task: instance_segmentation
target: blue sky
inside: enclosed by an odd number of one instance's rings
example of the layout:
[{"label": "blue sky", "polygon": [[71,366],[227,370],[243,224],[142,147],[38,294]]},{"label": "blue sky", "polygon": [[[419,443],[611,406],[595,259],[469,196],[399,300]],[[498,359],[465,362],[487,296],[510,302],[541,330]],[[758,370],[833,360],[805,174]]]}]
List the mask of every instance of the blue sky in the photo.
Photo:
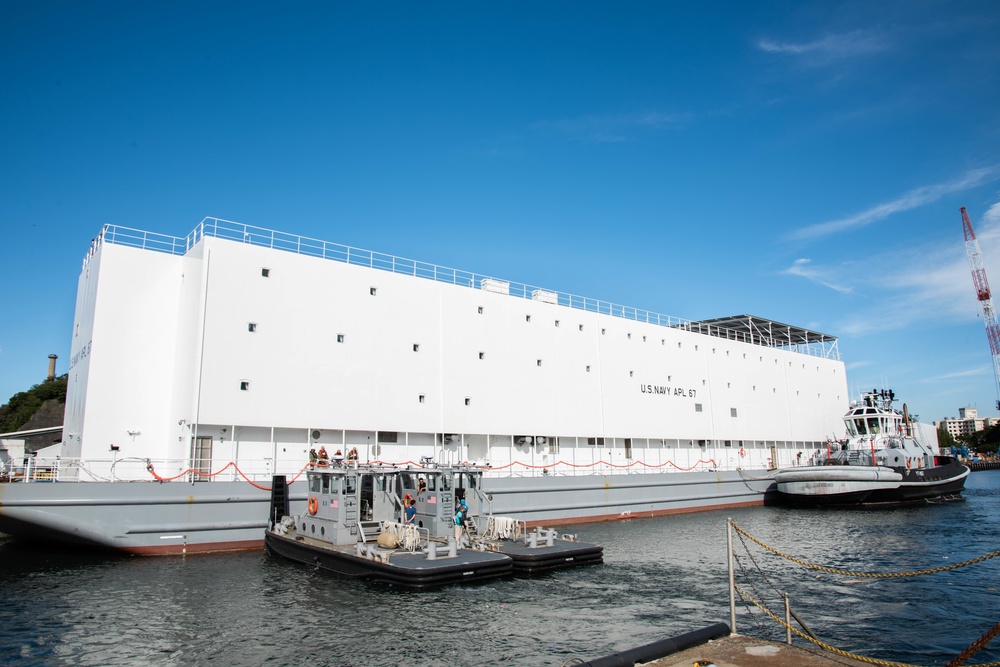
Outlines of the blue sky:
[{"label": "blue sky", "polygon": [[955,415],[962,405],[997,415],[992,359],[966,256],[959,207],[969,208],[988,274],[1000,286],[1000,4],[995,2],[826,2],[287,3],[0,3],[0,277],[0,401],[44,379],[48,353],[59,354],[59,373],[67,370],[77,276],[90,241],[106,222],[180,236],[210,215],[453,267],[691,319],[749,313],[839,336],[851,389],[890,386],[925,422]]}]

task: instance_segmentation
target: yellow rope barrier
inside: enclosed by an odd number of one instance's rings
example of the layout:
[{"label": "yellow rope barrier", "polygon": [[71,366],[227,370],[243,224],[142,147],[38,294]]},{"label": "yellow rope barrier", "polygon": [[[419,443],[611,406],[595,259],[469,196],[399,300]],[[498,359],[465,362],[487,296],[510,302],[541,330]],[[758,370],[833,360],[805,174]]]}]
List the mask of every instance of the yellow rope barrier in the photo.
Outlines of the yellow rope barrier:
[{"label": "yellow rope barrier", "polygon": [[793,632],[800,637],[824,649],[838,654],[842,656],[847,657],[871,664],[879,665],[883,667],[922,667],[916,665],[882,660],[854,654],[843,650],[816,639],[787,624],[765,606],[754,599],[737,585],[734,585],[738,593],[783,627]]},{"label": "yellow rope barrier", "polygon": [[[946,571],[985,561],[1000,555],[1000,550],[956,564],[924,570],[898,573],[870,573],[836,569],[811,563],[783,553],[754,537],[730,520],[730,524],[736,531],[764,549],[780,557],[808,568],[833,574],[863,578],[881,578],[885,579],[910,577]],[[850,653],[832,646],[789,625],[775,614],[762,603],[757,601],[734,582],[733,587],[743,598],[751,603],[787,630],[824,649],[845,657],[882,667],[922,667],[915,665],[877,659]],[[1000,632],[1000,622],[994,628],[982,636],[948,665],[960,665],[970,656],[981,649]],[[1000,662],[972,664],[968,667],[1000,667]]]},{"label": "yellow rope barrier", "polygon": [[896,573],[877,573],[861,572],[837,569],[811,563],[781,552],[771,546],[767,545],[748,533],[733,522],[731,527],[764,549],[780,557],[808,568],[833,574],[862,578],[903,578],[936,573],[955,569],[981,562],[1000,556],[1000,550],[959,563],[930,569]]}]

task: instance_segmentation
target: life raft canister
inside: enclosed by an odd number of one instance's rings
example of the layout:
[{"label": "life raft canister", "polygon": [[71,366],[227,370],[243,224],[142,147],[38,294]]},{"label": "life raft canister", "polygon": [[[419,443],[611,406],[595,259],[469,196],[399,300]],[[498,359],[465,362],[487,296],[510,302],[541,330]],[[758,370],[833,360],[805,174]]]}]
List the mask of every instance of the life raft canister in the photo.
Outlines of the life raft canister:
[{"label": "life raft canister", "polygon": [[744,448],[740,447],[739,452],[740,457],[744,457],[746,456],[746,452]]},{"label": "life raft canister", "polygon": [[308,510],[311,515],[315,515],[317,513],[319,505],[318,501],[316,497],[310,497],[308,503]]}]

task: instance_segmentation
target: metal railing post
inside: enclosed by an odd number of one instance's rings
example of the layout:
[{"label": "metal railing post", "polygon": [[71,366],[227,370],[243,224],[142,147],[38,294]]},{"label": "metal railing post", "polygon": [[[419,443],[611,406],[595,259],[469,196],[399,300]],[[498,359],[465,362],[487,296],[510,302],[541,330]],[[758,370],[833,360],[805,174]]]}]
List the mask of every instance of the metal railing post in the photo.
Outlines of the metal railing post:
[{"label": "metal railing post", "polygon": [[790,622],[791,618],[789,596],[787,592],[783,594],[785,609],[786,640],[787,645],[792,645],[792,634]]},{"label": "metal railing post", "polygon": [[737,634],[736,621],[735,590],[734,565],[733,562],[734,556],[733,551],[732,528],[732,519],[727,517],[727,542],[728,564],[729,597],[730,605],[730,622],[731,634]]}]

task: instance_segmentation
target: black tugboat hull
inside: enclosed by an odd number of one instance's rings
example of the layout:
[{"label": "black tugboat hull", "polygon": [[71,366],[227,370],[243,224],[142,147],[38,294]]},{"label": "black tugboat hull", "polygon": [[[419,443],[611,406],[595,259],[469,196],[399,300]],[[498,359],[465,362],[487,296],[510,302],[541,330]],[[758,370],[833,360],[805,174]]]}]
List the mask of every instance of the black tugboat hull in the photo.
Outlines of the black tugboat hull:
[{"label": "black tugboat hull", "polygon": [[793,469],[779,472],[776,478],[776,492],[769,496],[768,503],[800,507],[890,507],[960,499],[969,468],[959,463],[951,462],[941,466],[914,470],[845,466],[827,466]]},{"label": "black tugboat hull", "polygon": [[422,589],[454,584],[477,582],[509,575],[513,570],[512,560],[502,554],[461,550],[458,556],[449,558],[443,556],[431,561],[422,553],[394,553],[387,563],[360,557],[351,552],[333,547],[318,546],[302,540],[280,535],[269,530],[265,532],[265,547],[269,554],[312,566],[344,576],[374,580],[411,588]]}]

